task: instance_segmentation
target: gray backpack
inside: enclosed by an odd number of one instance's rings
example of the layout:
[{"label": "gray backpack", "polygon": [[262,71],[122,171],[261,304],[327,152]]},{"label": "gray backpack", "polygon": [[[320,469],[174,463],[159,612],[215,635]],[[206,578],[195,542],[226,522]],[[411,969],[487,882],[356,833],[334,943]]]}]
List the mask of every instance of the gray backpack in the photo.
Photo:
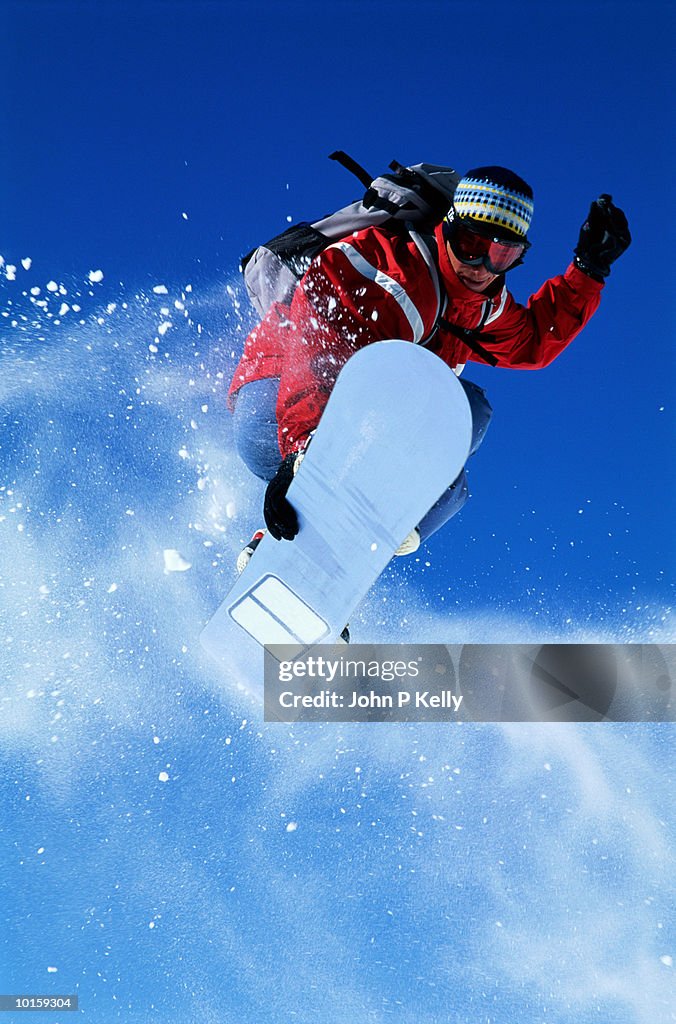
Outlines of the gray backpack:
[{"label": "gray backpack", "polygon": [[264,244],[255,248],[242,259],[241,266],[248,295],[259,315],[263,318],[274,302],[289,303],[300,280],[315,257],[333,242],[368,227],[379,226],[395,231],[409,232],[429,263],[431,246],[420,237],[432,232],[448,211],[459,176],[452,168],[424,163],[405,167],[395,161],[389,164],[393,174],[384,174],[374,179],[357,163],[340,150],[330,156],[355,174],[368,189],[362,198],[315,222],[302,222],[294,225]]}]

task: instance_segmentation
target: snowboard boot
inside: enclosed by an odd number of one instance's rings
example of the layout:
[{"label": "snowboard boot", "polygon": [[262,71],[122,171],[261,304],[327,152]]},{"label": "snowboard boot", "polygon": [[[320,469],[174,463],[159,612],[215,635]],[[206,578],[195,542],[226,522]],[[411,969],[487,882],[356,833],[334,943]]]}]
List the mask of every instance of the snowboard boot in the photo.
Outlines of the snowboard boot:
[{"label": "snowboard boot", "polygon": [[254,552],[267,531],[264,528],[256,531],[251,539],[246,546],[240,553],[237,559],[236,566],[238,576],[242,573],[249,563]]},{"label": "snowboard boot", "polygon": [[395,556],[405,556],[414,553],[420,547],[421,541],[420,533],[418,527],[415,527],[407,536],[399,547],[395,552]]}]

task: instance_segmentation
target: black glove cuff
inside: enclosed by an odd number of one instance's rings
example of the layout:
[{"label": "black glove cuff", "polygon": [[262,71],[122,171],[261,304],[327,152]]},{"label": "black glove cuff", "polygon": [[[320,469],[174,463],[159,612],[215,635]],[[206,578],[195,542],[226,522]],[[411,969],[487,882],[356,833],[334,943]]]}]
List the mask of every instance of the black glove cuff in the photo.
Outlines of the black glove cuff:
[{"label": "black glove cuff", "polygon": [[583,256],[576,255],[574,259],[574,265],[580,270],[588,276],[599,283],[603,283],[610,272],[610,267],[602,268],[588,260]]}]

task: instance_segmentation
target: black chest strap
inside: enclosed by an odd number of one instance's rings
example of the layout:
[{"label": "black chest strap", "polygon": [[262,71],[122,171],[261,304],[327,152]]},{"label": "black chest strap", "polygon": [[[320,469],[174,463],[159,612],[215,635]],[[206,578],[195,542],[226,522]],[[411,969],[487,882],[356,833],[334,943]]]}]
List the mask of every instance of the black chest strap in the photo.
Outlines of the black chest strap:
[{"label": "black chest strap", "polygon": [[493,335],[482,331],[480,326],[474,329],[464,328],[457,325],[453,324],[441,316],[437,321],[437,327],[451,333],[461,340],[463,344],[487,363],[492,366],[496,366],[499,360],[478,341],[479,336],[488,343],[494,340]]}]

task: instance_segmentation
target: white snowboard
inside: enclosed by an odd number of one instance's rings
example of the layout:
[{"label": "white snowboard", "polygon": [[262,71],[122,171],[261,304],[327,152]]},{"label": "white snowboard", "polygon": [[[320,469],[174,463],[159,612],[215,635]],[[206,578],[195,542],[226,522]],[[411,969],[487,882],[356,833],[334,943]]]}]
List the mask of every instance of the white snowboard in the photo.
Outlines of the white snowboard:
[{"label": "white snowboard", "polygon": [[371,344],[354,355],[341,371],[319,425],[287,496],[299,515],[300,532],[293,542],[274,540],[269,534],[264,537],[247,567],[200,636],[205,650],[226,663],[232,662],[233,646],[245,643],[247,634],[258,644],[292,644],[304,647],[336,640],[353,612],[406,536],[456,478],[468,457],[471,439],[471,413],[465,393],[452,371],[437,356],[409,342],[391,341]]}]

